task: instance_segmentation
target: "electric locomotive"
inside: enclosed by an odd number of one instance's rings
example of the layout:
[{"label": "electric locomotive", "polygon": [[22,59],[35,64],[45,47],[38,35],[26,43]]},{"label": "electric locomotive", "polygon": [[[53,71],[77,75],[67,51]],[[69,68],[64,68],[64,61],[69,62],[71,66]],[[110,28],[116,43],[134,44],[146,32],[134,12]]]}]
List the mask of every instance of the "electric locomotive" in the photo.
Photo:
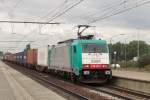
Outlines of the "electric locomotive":
[{"label": "electric locomotive", "polygon": [[109,52],[107,42],[104,40],[97,40],[93,39],[93,35],[83,36],[80,35],[80,33],[78,33],[79,38],[77,39],[72,39],[60,42],[56,45],[51,48],[49,54],[49,64],[48,69],[51,70],[52,70],[58,74],[66,75],[67,76],[69,75],[73,81],[80,81],[86,83],[102,83],[106,82],[112,78],[112,74],[111,70],[109,66]]}]

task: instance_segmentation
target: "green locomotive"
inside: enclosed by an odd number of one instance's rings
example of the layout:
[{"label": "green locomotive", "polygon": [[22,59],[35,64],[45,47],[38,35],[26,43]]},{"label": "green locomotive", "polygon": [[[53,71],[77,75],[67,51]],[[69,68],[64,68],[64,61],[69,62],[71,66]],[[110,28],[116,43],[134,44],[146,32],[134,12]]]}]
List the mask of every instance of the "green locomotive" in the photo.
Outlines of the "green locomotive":
[{"label": "green locomotive", "polygon": [[55,71],[56,73],[71,76],[72,81],[78,80],[87,83],[100,83],[105,82],[111,79],[112,76],[110,67],[109,66],[109,53],[108,46],[105,40],[87,40],[77,39],[75,40],[69,40],[58,43],[58,45],[52,47],[49,52],[49,64],[48,69],[51,70]]}]

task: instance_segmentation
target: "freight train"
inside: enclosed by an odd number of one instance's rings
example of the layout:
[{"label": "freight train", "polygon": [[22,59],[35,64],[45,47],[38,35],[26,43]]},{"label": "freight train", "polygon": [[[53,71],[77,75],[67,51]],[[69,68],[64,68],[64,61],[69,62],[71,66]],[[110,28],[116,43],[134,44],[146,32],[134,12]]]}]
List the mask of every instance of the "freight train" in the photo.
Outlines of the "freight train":
[{"label": "freight train", "polygon": [[72,39],[60,42],[56,45],[49,46],[43,47],[36,49],[27,49],[22,52],[16,53],[14,54],[10,53],[6,53],[4,56],[4,60],[10,61],[19,64],[35,69],[39,71],[44,71],[52,73],[58,74],[65,77],[70,79],[75,82],[76,81],[78,81],[86,83],[104,83],[112,79],[112,72],[109,66],[109,52],[107,42],[104,40],[97,40],[93,39],[92,40],[90,36],[86,37],[80,37],[80,39]]},{"label": "freight train", "polygon": [[74,81],[78,80],[87,83],[102,83],[107,81],[111,79],[112,75],[111,70],[109,66],[109,55],[108,46],[105,40],[83,40],[74,39],[70,40],[69,40],[61,42],[54,46],[40,47],[42,48],[25,50],[22,52],[16,53],[14,54],[10,53],[6,53],[4,56],[4,60],[6,60],[20,64],[26,66],[30,68],[33,68],[39,71],[45,71],[54,72],[58,74],[65,75],[63,76],[69,77]]}]

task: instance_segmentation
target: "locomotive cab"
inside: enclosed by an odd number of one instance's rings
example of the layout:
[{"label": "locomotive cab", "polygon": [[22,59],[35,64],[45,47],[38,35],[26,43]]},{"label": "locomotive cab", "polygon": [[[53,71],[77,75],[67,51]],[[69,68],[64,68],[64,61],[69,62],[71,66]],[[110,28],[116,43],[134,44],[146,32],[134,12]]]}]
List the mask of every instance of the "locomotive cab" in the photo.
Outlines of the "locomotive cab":
[{"label": "locomotive cab", "polygon": [[81,81],[87,83],[102,83],[110,79],[111,79],[112,74],[111,70],[109,66],[109,53],[108,46],[106,42],[107,41],[101,40],[75,40],[72,44],[71,49],[72,47],[72,53],[71,58],[72,58],[71,62],[72,64],[73,70],[76,76],[78,77],[79,81]]}]

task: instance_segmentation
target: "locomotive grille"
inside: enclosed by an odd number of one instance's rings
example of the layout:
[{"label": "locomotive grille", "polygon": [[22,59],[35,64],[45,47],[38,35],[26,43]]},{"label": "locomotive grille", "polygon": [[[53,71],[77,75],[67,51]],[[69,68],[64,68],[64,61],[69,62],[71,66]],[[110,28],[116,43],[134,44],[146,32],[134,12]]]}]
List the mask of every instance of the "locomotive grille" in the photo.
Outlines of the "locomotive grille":
[{"label": "locomotive grille", "polygon": [[105,73],[106,70],[90,70],[89,69],[90,73],[89,75],[84,75],[84,78],[87,79],[105,79],[107,75]]}]

